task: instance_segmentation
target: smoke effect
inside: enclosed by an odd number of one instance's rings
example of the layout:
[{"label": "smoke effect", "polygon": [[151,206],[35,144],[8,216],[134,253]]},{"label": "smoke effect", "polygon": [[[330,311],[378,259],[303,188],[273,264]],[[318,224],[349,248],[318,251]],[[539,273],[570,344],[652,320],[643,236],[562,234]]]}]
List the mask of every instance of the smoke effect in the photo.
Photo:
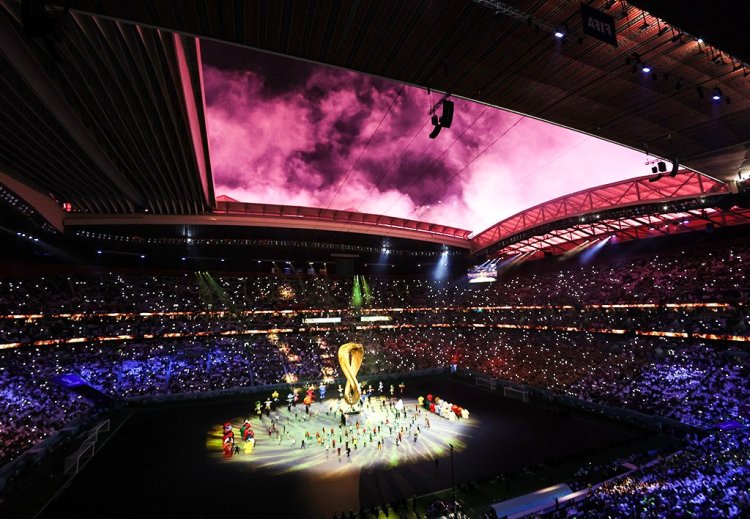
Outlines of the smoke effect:
[{"label": "smoke effect", "polygon": [[438,97],[420,89],[360,74],[211,42],[202,42],[208,137],[215,192],[242,201],[351,210],[427,221],[478,231],[533,205],[579,190],[645,174],[644,154],[548,123],[456,98],[453,124],[433,140],[427,137],[432,128],[427,112]]}]

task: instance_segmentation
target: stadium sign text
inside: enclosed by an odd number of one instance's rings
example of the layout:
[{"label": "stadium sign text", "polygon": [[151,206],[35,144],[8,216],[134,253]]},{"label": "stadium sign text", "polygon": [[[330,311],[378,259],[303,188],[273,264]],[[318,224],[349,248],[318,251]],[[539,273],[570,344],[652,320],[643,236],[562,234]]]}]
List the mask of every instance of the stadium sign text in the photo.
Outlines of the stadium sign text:
[{"label": "stadium sign text", "polygon": [[584,33],[614,46],[618,46],[614,18],[603,12],[582,3],[581,11],[583,30]]}]

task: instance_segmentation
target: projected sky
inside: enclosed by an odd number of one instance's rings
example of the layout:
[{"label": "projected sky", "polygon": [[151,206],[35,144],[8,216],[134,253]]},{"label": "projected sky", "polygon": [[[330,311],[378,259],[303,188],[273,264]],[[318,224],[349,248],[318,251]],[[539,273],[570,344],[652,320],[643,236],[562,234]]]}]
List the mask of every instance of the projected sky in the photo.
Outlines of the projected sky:
[{"label": "projected sky", "polygon": [[225,195],[239,201],[319,207],[373,213],[432,222],[479,231],[526,208],[575,191],[649,173],[644,154],[541,121],[456,98],[454,123],[434,140],[427,137],[432,128],[427,112],[440,95],[358,73],[298,61],[204,40],[202,50],[210,154],[216,196]]}]

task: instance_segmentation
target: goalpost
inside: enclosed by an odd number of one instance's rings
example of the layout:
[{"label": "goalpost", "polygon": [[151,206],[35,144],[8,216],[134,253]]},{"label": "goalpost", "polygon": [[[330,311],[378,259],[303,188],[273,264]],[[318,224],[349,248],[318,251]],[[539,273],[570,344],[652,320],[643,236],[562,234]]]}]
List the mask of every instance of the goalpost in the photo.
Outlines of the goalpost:
[{"label": "goalpost", "polygon": [[521,390],[505,386],[503,389],[503,393],[504,397],[510,398],[522,401],[522,402],[527,403],[529,402],[529,392],[526,390]]},{"label": "goalpost", "polygon": [[93,429],[89,431],[87,437],[76,451],[65,459],[64,464],[64,475],[73,475],[77,474],[85,463],[97,453],[97,443],[99,440],[99,434],[103,432],[110,432],[110,420],[108,419],[99,424]]}]

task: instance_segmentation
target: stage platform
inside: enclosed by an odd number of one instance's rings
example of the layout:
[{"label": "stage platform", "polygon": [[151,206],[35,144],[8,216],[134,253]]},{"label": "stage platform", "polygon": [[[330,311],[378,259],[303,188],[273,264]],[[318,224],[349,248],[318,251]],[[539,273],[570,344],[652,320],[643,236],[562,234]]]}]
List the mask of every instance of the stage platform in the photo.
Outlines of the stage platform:
[{"label": "stage platform", "polygon": [[456,454],[465,448],[474,428],[481,426],[477,418],[459,419],[455,415],[450,419],[431,413],[412,398],[391,398],[376,396],[371,398],[359,414],[345,415],[346,426],[341,426],[341,407],[348,410],[348,405],[335,398],[312,403],[308,413],[303,405],[297,405],[290,410],[284,405],[265,416],[248,419],[254,434],[253,450],[247,454],[239,432],[245,419],[242,415],[231,420],[239,452],[228,458],[223,455],[222,442],[222,424],[218,424],[208,433],[207,446],[218,463],[243,463],[254,469],[278,473],[301,471],[316,472],[330,477],[366,469],[387,468],[423,461],[431,461],[448,456],[451,444]]}]

